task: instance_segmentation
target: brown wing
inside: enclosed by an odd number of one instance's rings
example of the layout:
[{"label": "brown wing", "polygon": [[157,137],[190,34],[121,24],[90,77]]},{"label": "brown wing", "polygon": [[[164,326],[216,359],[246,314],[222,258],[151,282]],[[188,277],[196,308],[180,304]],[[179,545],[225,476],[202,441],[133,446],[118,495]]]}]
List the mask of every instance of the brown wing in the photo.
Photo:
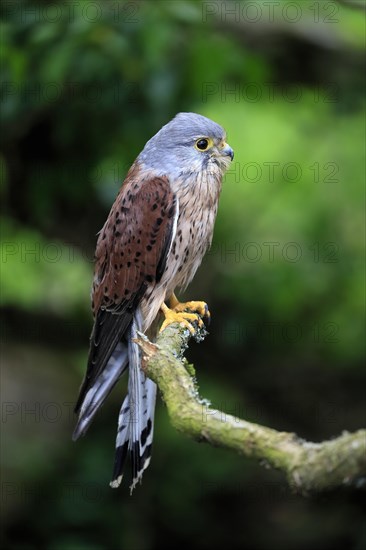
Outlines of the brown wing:
[{"label": "brown wing", "polygon": [[133,314],[148,286],[158,283],[162,275],[173,236],[174,218],[177,208],[176,200],[167,177],[153,177],[148,174],[144,175],[134,165],[129,172],[98,239],[96,251],[96,260],[92,296],[92,304],[95,320],[91,337],[89,357],[86,375],[82,385],[75,411],[79,411],[86,393],[106,365],[118,342],[123,338],[131,323]]}]

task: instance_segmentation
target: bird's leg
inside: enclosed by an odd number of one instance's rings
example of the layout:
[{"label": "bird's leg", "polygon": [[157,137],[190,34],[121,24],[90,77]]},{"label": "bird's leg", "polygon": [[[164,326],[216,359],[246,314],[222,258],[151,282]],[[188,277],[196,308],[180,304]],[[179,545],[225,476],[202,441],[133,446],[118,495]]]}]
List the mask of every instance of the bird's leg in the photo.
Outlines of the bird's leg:
[{"label": "bird's leg", "polygon": [[[165,303],[162,304],[161,309],[165,317],[165,319],[161,327],[160,331],[163,331],[169,324],[178,323],[186,327],[194,335],[195,330],[192,324],[194,322],[198,323],[199,328],[203,328],[204,324],[200,316],[206,317],[209,321],[210,316],[206,302],[192,301],[181,304],[173,293],[169,300],[170,308],[167,307]],[[185,310],[188,310],[196,313],[190,313]]]}]

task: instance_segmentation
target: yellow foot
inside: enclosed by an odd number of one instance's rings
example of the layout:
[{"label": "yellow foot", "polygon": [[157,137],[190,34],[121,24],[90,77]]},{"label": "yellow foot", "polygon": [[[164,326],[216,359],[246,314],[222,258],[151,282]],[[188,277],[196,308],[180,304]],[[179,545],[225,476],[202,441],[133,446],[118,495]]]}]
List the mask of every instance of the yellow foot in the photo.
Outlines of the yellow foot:
[{"label": "yellow foot", "polygon": [[206,303],[202,301],[192,301],[180,303],[176,298],[174,294],[170,300],[170,304],[172,308],[173,308],[175,312],[180,312],[188,310],[188,311],[197,313],[201,316],[207,318],[208,322],[210,319],[210,313],[208,307]]},{"label": "yellow foot", "polygon": [[196,333],[192,323],[197,321],[200,328],[204,326],[203,322],[197,314],[190,313],[184,312],[177,312],[172,309],[170,309],[164,304],[162,304],[161,309],[165,317],[165,319],[160,329],[160,333],[168,326],[173,323],[177,323],[186,328],[193,334]]},{"label": "yellow foot", "polygon": [[160,309],[164,312],[165,319],[161,327],[160,332],[164,330],[168,325],[175,323],[179,323],[180,325],[185,327],[193,334],[195,333],[195,329],[192,324],[194,322],[198,323],[199,328],[205,327],[200,315],[210,321],[210,315],[207,304],[205,302],[197,301],[192,301],[184,303],[180,303],[173,293],[170,299],[170,309],[164,303]]}]

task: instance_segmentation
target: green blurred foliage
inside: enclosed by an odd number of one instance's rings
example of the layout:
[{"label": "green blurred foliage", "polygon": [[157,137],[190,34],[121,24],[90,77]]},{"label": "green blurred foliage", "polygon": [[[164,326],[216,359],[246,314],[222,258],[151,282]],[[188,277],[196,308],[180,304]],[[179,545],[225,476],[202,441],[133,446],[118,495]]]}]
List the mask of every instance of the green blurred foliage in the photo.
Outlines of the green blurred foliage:
[{"label": "green blurred foliage", "polygon": [[40,311],[63,316],[76,315],[78,311],[86,310],[88,303],[88,297],[85,291],[85,282],[90,279],[90,266],[84,258],[79,250],[66,243],[49,241],[43,237],[39,232],[23,226],[17,226],[12,220],[5,218],[2,222],[2,233],[1,254],[3,262],[3,270],[1,304],[9,306],[20,306],[35,312]]},{"label": "green blurred foliage", "polygon": [[[225,179],[213,245],[186,296],[207,299],[213,316],[208,339],[198,347],[192,345],[188,357],[195,362],[202,395],[226,412],[316,440],[332,437],[344,429],[354,430],[364,424],[364,191],[365,179],[364,22],[362,12],[334,2],[274,2],[272,20],[267,2],[240,2],[165,1],[134,2],[4,3],[1,27],[2,128],[1,139],[1,300],[3,324],[3,504],[6,510],[3,548],[97,549],[102,548],[151,549],[183,544],[196,548],[243,547],[262,548],[362,548],[365,542],[359,493],[345,489],[307,500],[291,494],[280,475],[227,452],[194,443],[171,429],[164,407],[158,407],[153,460],[142,485],[130,499],[126,485],[116,492],[108,489],[117,415],[126,382],[115,390],[85,440],[71,445],[72,407],[85,365],[91,318],[88,305],[95,240],[127,170],[147,139],[177,112],[191,109],[214,119],[225,127],[236,157]],[[289,21],[297,6],[299,21]]]},{"label": "green blurred foliage", "polygon": [[[211,254],[217,273],[227,278],[228,284],[220,285],[219,294],[224,300],[237,298],[239,309],[250,311],[247,315],[251,322],[260,321],[261,317],[273,322],[292,322],[299,327],[305,327],[309,319],[316,319],[323,332],[318,340],[332,364],[349,362],[348,367],[363,354],[364,284],[363,260],[364,240],[362,234],[364,223],[364,211],[361,207],[364,195],[364,120],[358,113],[334,118],[334,105],[321,103],[314,104],[314,94],[307,90],[302,100],[293,105],[280,104],[273,110],[273,104],[263,101],[247,110],[242,125],[236,123],[238,116],[236,104],[226,104],[224,108],[211,107],[208,114],[215,118],[219,114],[231,128],[230,139],[237,153],[233,167],[227,175],[225,189],[221,200],[219,221]],[[293,348],[294,356],[307,357],[306,338],[298,338],[298,355]]]}]

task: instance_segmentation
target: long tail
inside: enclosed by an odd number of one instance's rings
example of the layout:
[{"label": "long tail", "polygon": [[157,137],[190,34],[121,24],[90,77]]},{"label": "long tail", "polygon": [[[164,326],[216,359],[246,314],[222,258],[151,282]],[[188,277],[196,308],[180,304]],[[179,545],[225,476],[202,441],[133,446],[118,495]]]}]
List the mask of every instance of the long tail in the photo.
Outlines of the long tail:
[{"label": "long tail", "polygon": [[103,372],[100,374],[86,394],[81,407],[77,424],[74,431],[73,436],[74,441],[86,432],[92,421],[95,415],[119,379],[123,374],[127,368],[129,359],[127,345],[120,342],[116,347],[107,364]]},{"label": "long tail", "polygon": [[130,487],[131,493],[137,484],[142,478],[143,473],[150,463],[153,434],[153,428],[156,394],[156,385],[149,379],[145,375],[141,369],[141,356],[139,346],[132,340],[137,337],[137,331],[142,329],[141,316],[138,311],[134,314],[128,346],[129,371],[128,392],[119,413],[115,460],[113,476],[110,486],[114,488],[118,487],[122,480],[124,467],[127,455],[130,455],[132,467],[132,483]]}]

